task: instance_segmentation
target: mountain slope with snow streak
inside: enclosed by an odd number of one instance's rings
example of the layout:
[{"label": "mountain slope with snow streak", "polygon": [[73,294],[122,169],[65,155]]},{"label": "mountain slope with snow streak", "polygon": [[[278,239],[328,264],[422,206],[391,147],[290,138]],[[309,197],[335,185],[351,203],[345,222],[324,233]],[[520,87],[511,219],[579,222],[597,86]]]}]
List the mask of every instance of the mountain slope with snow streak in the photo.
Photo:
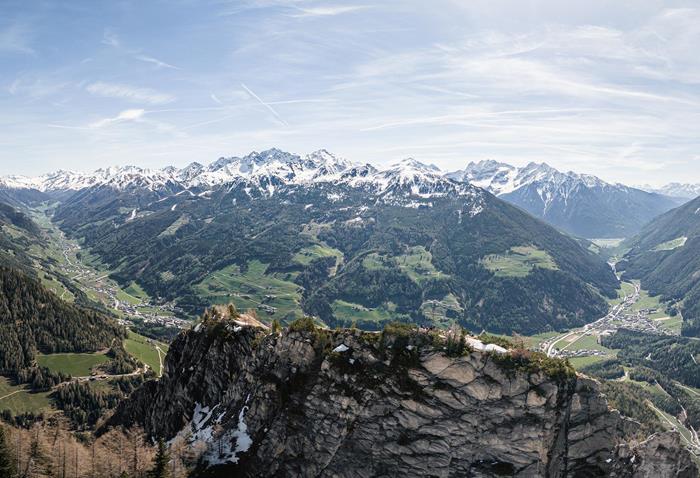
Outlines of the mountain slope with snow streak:
[{"label": "mountain slope with snow streak", "polygon": [[465,169],[449,173],[448,177],[483,188],[560,228],[572,234],[588,238],[611,238],[628,237],[637,233],[641,227],[655,217],[677,206],[678,200],[656,193],[652,193],[619,184],[612,184],[590,175],[559,171],[546,164],[531,163],[521,168],[490,160],[476,163],[472,162]]}]

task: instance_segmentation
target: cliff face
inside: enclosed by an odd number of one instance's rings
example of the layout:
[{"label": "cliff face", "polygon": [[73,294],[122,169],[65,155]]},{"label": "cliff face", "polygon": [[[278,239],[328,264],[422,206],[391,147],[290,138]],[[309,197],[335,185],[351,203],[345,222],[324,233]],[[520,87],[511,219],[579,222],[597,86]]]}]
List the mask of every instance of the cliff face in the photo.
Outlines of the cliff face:
[{"label": "cliff face", "polygon": [[554,370],[542,371],[513,355],[472,351],[457,357],[447,357],[429,336],[415,332],[395,336],[364,333],[356,330],[330,331],[293,331],[276,334],[230,322],[209,322],[181,334],[170,349],[163,378],[140,389],[118,409],[110,424],[143,425],[149,434],[190,444],[202,476],[356,477],[397,476],[457,477],[472,476],[622,476],[696,477],[698,472],[675,434],[657,435],[640,444],[628,442],[637,424],[610,410],[595,381]]}]

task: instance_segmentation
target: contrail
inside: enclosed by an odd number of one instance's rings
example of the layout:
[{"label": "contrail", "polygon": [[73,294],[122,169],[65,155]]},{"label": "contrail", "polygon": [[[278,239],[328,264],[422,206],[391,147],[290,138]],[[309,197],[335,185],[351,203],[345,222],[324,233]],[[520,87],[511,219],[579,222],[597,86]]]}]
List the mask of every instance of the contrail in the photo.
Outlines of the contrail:
[{"label": "contrail", "polygon": [[242,82],[240,86],[262,105],[268,109],[274,116],[277,119],[285,126],[290,126],[277,112],[274,108],[264,101],[244,84]]}]

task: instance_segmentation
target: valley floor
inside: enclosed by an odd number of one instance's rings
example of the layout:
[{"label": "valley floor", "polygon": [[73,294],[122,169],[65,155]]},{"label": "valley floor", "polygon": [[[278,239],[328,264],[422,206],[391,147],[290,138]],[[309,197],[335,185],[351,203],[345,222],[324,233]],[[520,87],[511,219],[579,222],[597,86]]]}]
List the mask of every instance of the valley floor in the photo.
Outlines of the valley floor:
[{"label": "valley floor", "polygon": [[189,322],[176,317],[181,313],[173,304],[158,304],[135,283],[123,288],[109,277],[112,271],[97,258],[81,247],[77,241],[66,236],[51,220],[52,210],[48,204],[43,207],[32,209],[32,219],[43,229],[47,242],[47,246],[29,251],[42,266],[42,283],[63,299],[71,301],[75,298],[68,287],[58,279],[61,275],[66,277],[92,300],[100,303],[120,317],[128,325],[132,325],[136,322],[165,327],[183,327]]},{"label": "valley floor", "polygon": [[594,322],[573,330],[547,338],[539,343],[539,348],[551,357],[569,358],[574,366],[580,367],[615,356],[617,351],[605,347],[600,344],[600,337],[613,334],[619,329],[623,328],[652,334],[667,335],[679,335],[682,319],[678,317],[670,317],[664,311],[664,306],[659,302],[658,297],[650,297],[646,291],[642,290],[638,281],[622,282],[618,300],[611,300],[611,308],[608,314]]}]

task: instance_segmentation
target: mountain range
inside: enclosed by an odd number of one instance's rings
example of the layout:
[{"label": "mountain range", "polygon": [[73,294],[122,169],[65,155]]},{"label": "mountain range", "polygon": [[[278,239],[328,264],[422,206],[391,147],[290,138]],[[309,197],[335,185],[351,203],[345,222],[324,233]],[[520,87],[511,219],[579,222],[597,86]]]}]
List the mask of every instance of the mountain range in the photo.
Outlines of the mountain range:
[{"label": "mountain range", "polygon": [[[89,174],[61,172],[36,178],[6,177],[0,190],[0,307],[9,313],[0,322],[0,372],[50,395],[75,428],[101,424],[96,436],[140,427],[150,440],[169,440],[173,458],[193,476],[267,475],[306,476],[365,474],[455,475],[498,476],[521,474],[647,476],[695,476],[697,472],[677,433],[648,435],[663,427],[637,386],[612,380],[603,384],[576,374],[570,363],[523,347],[525,342],[477,332],[532,334],[569,330],[604,316],[619,293],[619,279],[589,241],[573,237],[502,198],[538,183],[552,185],[551,192],[580,202],[579,188],[606,192],[610,186],[593,177],[559,173],[539,164],[522,174],[508,170],[503,181],[469,172],[446,174],[435,166],[408,159],[384,168],[355,164],[322,150],[302,157],[275,149],[186,167],[149,170],[132,166],[99,170]],[[72,281],[85,273],[84,264],[119,282],[121,289],[89,288],[117,301],[145,298],[150,306],[203,319],[180,333],[163,361],[159,345],[154,346],[162,376],[143,382],[141,355],[133,355],[133,337]],[[607,377],[633,360],[644,365],[628,369],[631,380],[661,381],[674,399],[653,402],[686,426],[697,421],[694,396],[666,383],[673,379],[694,387],[692,362],[681,367],[667,350],[693,355],[698,347],[693,339],[614,336],[622,345],[619,360],[602,362],[597,376]],[[659,234],[650,244],[627,243],[631,250],[618,270],[647,282],[658,262],[644,270],[646,253],[672,253],[693,245],[694,230],[672,228],[700,210],[694,202],[666,214],[648,235]],[[104,352],[106,362],[90,369],[95,381],[68,383],[63,371],[38,367],[42,357],[61,352]],[[684,333],[691,334],[692,319],[684,321]],[[113,386],[99,379],[119,375]],[[689,270],[673,269],[679,278]]]},{"label": "mountain range", "polygon": [[409,159],[382,169],[355,164],[322,150],[303,157],[274,149],[241,157],[221,158],[206,167],[195,163],[181,169],[146,170],[134,167],[112,168],[90,174],[62,173],[32,179],[15,177],[5,179],[5,192],[40,195],[58,200],[52,219],[69,235],[77,239],[109,266],[113,277],[125,285],[135,280],[153,297],[175,302],[194,315],[212,303],[234,302],[240,308],[253,308],[269,317],[289,322],[304,311],[331,326],[357,324],[374,330],[393,319],[444,327],[455,322],[471,329],[527,333],[568,328],[601,316],[607,309],[605,297],[615,296],[617,281],[608,266],[585,245],[476,186],[450,177],[434,166]]},{"label": "mountain range", "polygon": [[33,191],[35,199],[61,198],[73,193],[96,189],[124,192],[134,192],[161,197],[181,193],[205,195],[224,184],[231,188],[245,183],[247,194],[273,197],[276,188],[283,186],[310,186],[314,184],[326,183],[366,190],[382,197],[383,201],[402,201],[403,192],[409,191],[424,199],[446,196],[450,194],[463,195],[479,194],[476,189],[448,177],[435,166],[423,164],[410,158],[380,170],[368,164],[356,164],[321,150],[302,157],[275,149],[260,152],[254,152],[244,157],[220,158],[207,166],[194,162],[183,168],[168,167],[158,170],[145,169],[134,166],[112,167],[89,173],[61,171],[36,177],[10,176],[0,179],[0,189],[10,196],[27,197]]},{"label": "mountain range", "polygon": [[683,199],[693,199],[700,196],[700,184],[684,183],[673,182],[657,188],[649,185],[640,186],[639,189],[654,193],[660,194],[671,197]]},{"label": "mountain range", "polygon": [[[321,150],[302,157],[275,149],[259,153],[255,152],[243,157],[223,157],[206,166],[195,162],[183,168],[167,167],[156,171],[132,166],[100,169],[92,173],[61,171],[36,177],[11,176],[0,179],[0,189],[6,197],[11,190],[10,200],[40,200],[47,197],[62,199],[78,191],[97,188],[150,192],[155,199],[176,193],[203,194],[224,184],[233,185],[244,182],[257,194],[272,196],[278,186],[307,186],[319,183],[331,183],[366,189],[375,193],[386,193],[384,200],[391,200],[391,191],[410,188],[424,198],[469,190],[458,183],[467,183],[486,190],[573,235],[588,238],[611,238],[632,237],[651,219],[681,204],[694,190],[691,185],[670,185],[662,190],[651,192],[622,185],[608,183],[594,176],[559,171],[545,164],[531,163],[521,168],[489,160],[473,163],[460,171],[444,172],[435,166],[408,159],[382,169],[366,164],[357,164]],[[401,194],[392,197],[401,202]]]},{"label": "mountain range", "polygon": [[563,173],[545,164],[531,163],[521,168],[494,161],[489,160],[476,163],[472,162],[465,169],[450,173],[449,177],[481,187],[503,199],[520,207],[569,233],[586,238],[621,238],[633,236],[651,219],[679,205],[683,201],[655,192],[649,192],[619,184],[608,183],[594,176],[569,172]]}]

